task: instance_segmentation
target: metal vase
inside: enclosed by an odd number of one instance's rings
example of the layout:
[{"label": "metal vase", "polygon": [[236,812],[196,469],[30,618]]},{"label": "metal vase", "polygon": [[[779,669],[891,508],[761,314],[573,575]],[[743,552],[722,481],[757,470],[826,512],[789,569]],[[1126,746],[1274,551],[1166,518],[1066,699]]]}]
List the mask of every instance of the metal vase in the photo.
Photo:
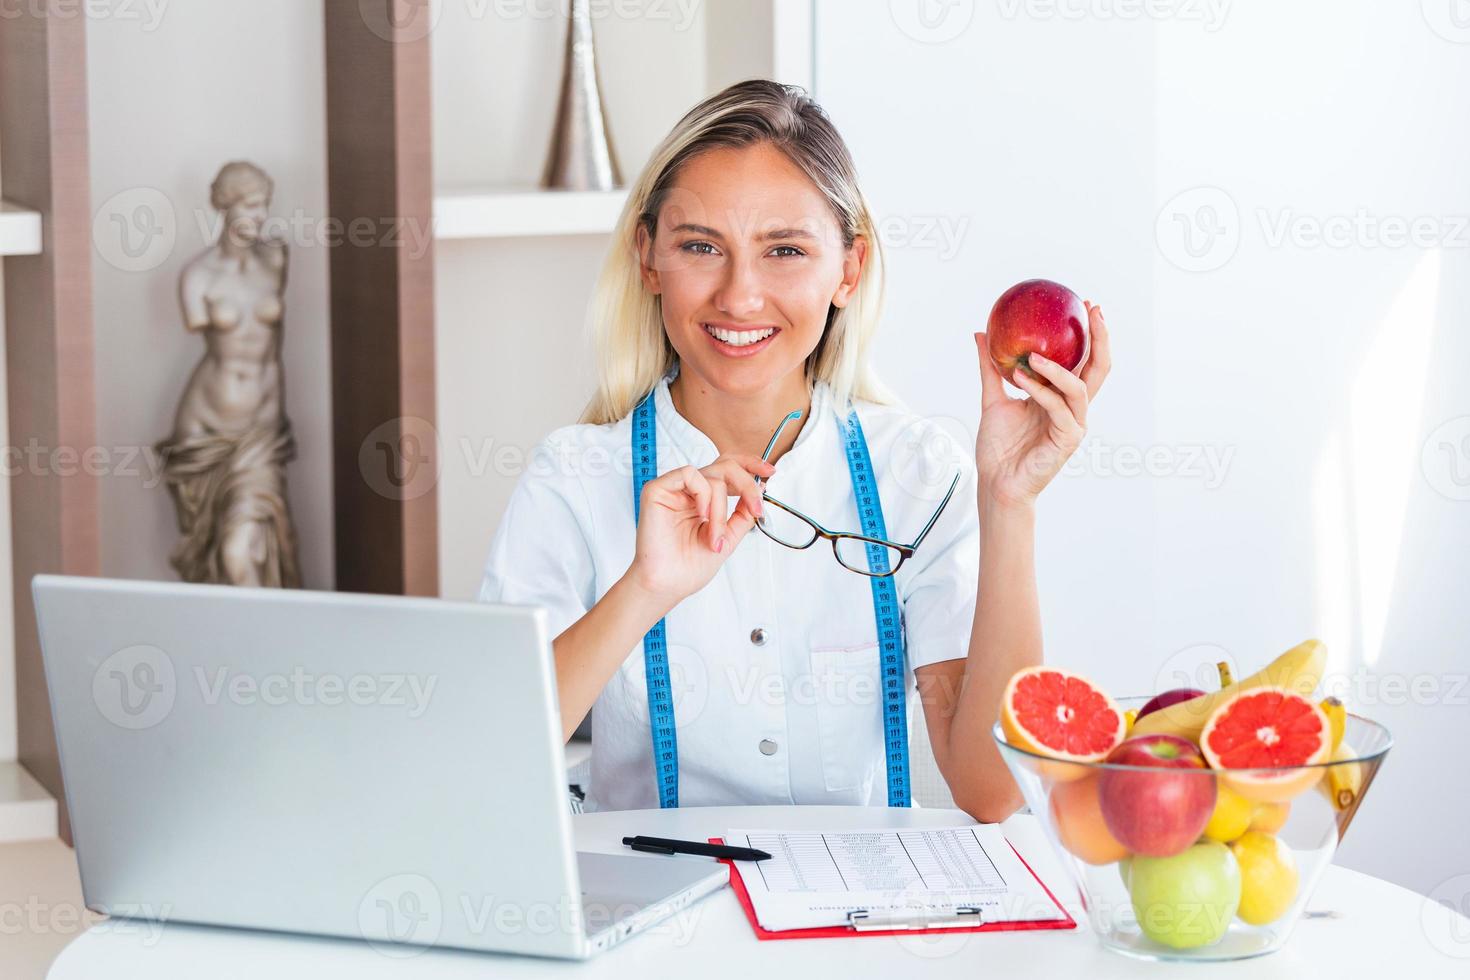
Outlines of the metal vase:
[{"label": "metal vase", "polygon": [[622,178],[609,133],[596,69],[595,48],[589,0],[570,0],[563,72],[556,119],[541,182],[542,188],[574,190],[610,190],[622,186]]}]

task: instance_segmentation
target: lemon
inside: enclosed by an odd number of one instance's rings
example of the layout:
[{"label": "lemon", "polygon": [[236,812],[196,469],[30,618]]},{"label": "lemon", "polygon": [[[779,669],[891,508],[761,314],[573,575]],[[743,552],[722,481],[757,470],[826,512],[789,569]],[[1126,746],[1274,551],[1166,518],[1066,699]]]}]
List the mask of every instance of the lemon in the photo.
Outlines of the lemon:
[{"label": "lemon", "polygon": [[1275,836],[1257,831],[1247,831],[1230,845],[1240,869],[1241,881],[1241,897],[1237,913],[1240,919],[1252,925],[1264,925],[1279,919],[1294,901],[1298,888],[1299,875],[1291,850]]},{"label": "lemon", "polygon": [[1211,815],[1202,833],[1205,837],[1227,844],[1237,839],[1248,830],[1254,812],[1255,804],[1233,790],[1222,782],[1218,785],[1217,800]]}]

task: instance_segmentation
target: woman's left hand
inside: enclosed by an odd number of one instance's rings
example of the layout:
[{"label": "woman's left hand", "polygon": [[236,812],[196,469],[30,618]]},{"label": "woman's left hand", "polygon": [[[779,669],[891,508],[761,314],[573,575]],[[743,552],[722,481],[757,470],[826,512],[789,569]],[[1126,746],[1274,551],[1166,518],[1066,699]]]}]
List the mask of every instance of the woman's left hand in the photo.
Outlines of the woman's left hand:
[{"label": "woman's left hand", "polygon": [[1085,436],[1088,407],[1112,367],[1107,329],[1101,309],[1087,301],[1090,354],[1080,378],[1053,361],[1032,353],[1027,363],[1051,385],[1040,382],[1019,369],[1014,372],[1015,383],[1031,396],[1026,399],[1013,399],[1004,392],[1004,378],[989,355],[986,333],[975,333],[982,378],[982,408],[976,448],[980,492],[996,505],[1029,505],[1060,470]]}]

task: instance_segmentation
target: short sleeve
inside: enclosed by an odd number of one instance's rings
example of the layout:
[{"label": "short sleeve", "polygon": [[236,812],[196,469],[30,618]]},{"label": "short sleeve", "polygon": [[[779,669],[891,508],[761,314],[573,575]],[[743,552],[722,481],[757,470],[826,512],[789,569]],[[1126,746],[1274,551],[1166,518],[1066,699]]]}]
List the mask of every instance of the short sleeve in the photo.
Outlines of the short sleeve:
[{"label": "short sleeve", "polygon": [[[977,476],[973,456],[962,450],[943,454],[960,470],[960,480],[937,523],[901,571],[910,573],[900,584],[903,606],[907,658],[912,669],[968,656],[976,602],[979,567],[979,523],[976,496]],[[946,478],[941,490],[949,486]],[[932,500],[935,507],[941,498]]]},{"label": "short sleeve", "polygon": [[480,601],[539,605],[547,611],[549,637],[553,639],[588,612],[595,601],[595,568],[585,524],[578,514],[582,487],[566,477],[537,472],[535,467],[522,474],[511,496],[492,541],[478,597]]}]

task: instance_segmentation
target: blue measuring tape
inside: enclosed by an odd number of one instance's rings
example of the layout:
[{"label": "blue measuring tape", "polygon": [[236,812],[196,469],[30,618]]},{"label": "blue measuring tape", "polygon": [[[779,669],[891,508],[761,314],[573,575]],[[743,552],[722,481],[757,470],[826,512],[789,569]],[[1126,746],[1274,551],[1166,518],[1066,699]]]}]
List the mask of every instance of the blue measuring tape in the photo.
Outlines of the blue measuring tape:
[{"label": "blue measuring tape", "polygon": [[[678,776],[677,745],[667,653],[665,621],[662,617],[644,636],[644,660],[654,768],[661,808],[678,807]],[[652,392],[635,410],[633,422],[633,496],[635,528],[640,517],[642,492],[645,484],[656,476],[657,462],[655,416]]]},{"label": "blue measuring tape", "polygon": [[[905,646],[903,627],[892,576],[873,577],[870,581],[879,649],[883,696],[883,719],[889,807],[911,805],[909,777],[906,708],[904,686]],[[662,618],[644,637],[644,659],[654,767],[661,808],[678,807],[678,774],[677,747],[668,664],[665,622]],[[886,527],[872,471],[868,448],[856,411],[852,409],[845,422],[838,422],[864,536],[887,539]],[[641,508],[642,487],[656,475],[657,465],[654,395],[652,391],[635,409],[632,428],[634,514],[636,527]],[[866,547],[870,572],[888,572],[886,548],[871,544]]]}]

